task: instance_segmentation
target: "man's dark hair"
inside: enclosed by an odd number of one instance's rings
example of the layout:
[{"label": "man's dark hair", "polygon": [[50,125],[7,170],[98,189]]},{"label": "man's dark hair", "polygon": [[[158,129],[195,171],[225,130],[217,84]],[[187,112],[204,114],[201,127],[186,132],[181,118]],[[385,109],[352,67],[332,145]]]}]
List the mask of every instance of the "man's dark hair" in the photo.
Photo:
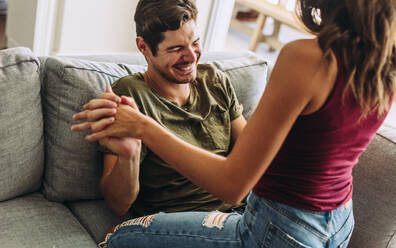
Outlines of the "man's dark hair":
[{"label": "man's dark hair", "polygon": [[163,41],[164,37],[163,31],[172,30],[177,30],[185,23],[191,20],[197,21],[196,20],[198,12],[195,4],[195,0],[140,0],[137,6],[134,18],[136,25],[136,30],[137,36],[141,36],[148,45],[155,57],[157,53],[158,44]]}]

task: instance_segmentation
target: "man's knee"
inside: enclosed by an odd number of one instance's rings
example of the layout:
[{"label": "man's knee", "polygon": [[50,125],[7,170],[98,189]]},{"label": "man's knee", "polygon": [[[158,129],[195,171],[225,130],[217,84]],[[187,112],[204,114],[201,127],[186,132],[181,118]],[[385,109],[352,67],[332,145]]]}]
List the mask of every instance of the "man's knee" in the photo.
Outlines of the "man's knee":
[{"label": "man's knee", "polygon": [[203,226],[211,228],[215,227],[219,229],[221,229],[224,227],[224,223],[229,215],[231,214],[229,213],[225,213],[217,211],[216,211],[208,213],[208,214],[205,218],[202,223]]}]

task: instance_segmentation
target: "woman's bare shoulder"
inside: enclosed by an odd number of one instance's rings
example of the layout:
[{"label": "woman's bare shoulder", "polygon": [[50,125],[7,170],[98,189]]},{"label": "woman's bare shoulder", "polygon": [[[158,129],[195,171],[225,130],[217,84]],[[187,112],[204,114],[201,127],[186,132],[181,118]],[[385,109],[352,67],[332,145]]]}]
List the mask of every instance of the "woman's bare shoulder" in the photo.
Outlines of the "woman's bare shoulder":
[{"label": "woman's bare shoulder", "polygon": [[320,47],[318,43],[317,39],[300,39],[287,43],[281,50],[280,55],[286,56],[292,58],[292,59],[300,62],[304,62],[303,65],[308,66],[310,62],[314,67],[323,60],[324,56],[324,52]]},{"label": "woman's bare shoulder", "polygon": [[281,50],[278,58],[278,62],[290,69],[289,73],[295,73],[296,76],[301,75],[303,80],[305,78],[322,77],[328,77],[335,73],[334,68],[336,68],[336,60],[334,55],[332,51],[330,51],[330,59],[326,56],[324,52],[319,45],[318,41],[315,37],[315,39],[302,39],[296,40],[286,44]]},{"label": "woman's bare shoulder", "polygon": [[320,47],[317,39],[301,39],[289,43],[284,46],[281,51],[278,58],[279,68],[278,72],[282,73],[287,72],[287,81],[288,85],[295,85],[297,89],[301,89],[301,93],[311,97],[311,100],[304,112],[312,112],[318,109],[323,103],[327,97],[334,85],[338,71],[336,59],[332,51],[330,54],[330,59],[326,57],[323,51]]}]

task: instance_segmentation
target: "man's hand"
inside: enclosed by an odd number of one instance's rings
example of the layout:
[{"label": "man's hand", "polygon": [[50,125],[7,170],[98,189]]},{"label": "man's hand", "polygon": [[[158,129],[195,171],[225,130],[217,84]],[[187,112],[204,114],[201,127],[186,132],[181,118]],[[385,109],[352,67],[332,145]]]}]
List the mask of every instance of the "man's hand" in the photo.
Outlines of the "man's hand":
[{"label": "man's hand", "polygon": [[78,113],[72,116],[74,121],[81,120],[85,120],[87,121],[79,124],[72,125],[71,130],[74,131],[79,131],[90,130],[94,132],[100,131],[110,124],[114,121],[114,115],[116,114],[118,105],[122,102],[121,97],[117,96],[112,90],[110,86],[107,85],[106,92],[99,97],[101,98],[93,99],[83,106],[84,111]]},{"label": "man's hand", "polygon": [[127,137],[131,137],[135,138],[140,139],[141,133],[144,127],[148,122],[153,121],[152,119],[142,114],[138,109],[135,103],[132,98],[128,98],[124,96],[121,99],[121,104],[117,108],[117,112],[114,117],[111,121],[112,123],[99,131],[95,131],[91,134],[86,136],[86,140],[91,141],[95,141],[100,140],[107,137],[120,137],[118,138]]},{"label": "man's hand", "polygon": [[[84,111],[78,113],[73,116],[73,120],[85,120],[87,121],[79,124],[72,125],[71,130],[74,131],[79,131],[90,130],[93,132],[98,132],[105,129],[115,121],[115,116],[117,112],[117,107],[120,105],[129,105],[130,107],[137,108],[132,99],[124,96],[120,97],[113,93],[111,88],[109,85],[106,89],[106,93],[103,93],[99,98],[91,100],[83,106]],[[140,151],[141,146],[141,142],[139,139],[129,138],[107,137],[99,140],[99,143],[109,149],[113,152],[125,158],[130,158],[135,155],[133,151]]]}]

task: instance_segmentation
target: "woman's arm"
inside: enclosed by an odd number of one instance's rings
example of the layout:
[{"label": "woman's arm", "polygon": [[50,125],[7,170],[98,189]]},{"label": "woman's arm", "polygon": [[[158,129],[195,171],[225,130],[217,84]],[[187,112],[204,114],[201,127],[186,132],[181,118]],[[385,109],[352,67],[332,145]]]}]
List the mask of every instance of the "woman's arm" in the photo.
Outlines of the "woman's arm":
[{"label": "woman's arm", "polygon": [[128,135],[141,139],[149,148],[191,181],[222,199],[234,204],[240,202],[258,181],[266,170],[281,146],[297,117],[301,114],[309,112],[319,108],[318,100],[323,93],[318,93],[321,89],[330,87],[317,86],[319,81],[327,85],[332,85],[335,77],[329,77],[328,63],[324,62],[323,53],[316,51],[312,52],[312,47],[301,41],[287,45],[282,49],[266,89],[254,113],[249,120],[246,126],[237,140],[231,152],[227,158],[219,156],[193,146],[176,137],[153,120],[128,107],[121,106],[117,112],[114,123],[103,131],[87,136],[87,140],[91,141],[99,139],[105,136],[123,136]]}]

